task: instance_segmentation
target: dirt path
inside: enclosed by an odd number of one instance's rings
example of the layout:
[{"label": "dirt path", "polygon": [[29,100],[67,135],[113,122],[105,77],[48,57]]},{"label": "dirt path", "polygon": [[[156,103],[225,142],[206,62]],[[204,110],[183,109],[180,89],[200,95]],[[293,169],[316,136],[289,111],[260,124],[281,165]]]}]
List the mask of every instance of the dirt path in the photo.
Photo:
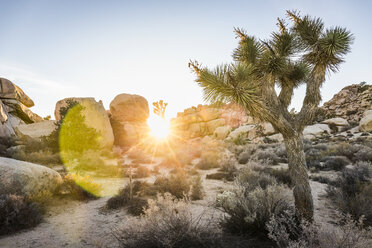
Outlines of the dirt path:
[{"label": "dirt path", "polygon": [[103,198],[88,202],[78,202],[76,201],[62,202],[58,205],[52,206],[48,212],[44,222],[32,229],[20,232],[10,236],[0,237],[0,247],[36,247],[51,247],[55,248],[60,247],[117,247],[116,239],[111,234],[113,229],[121,222],[125,221],[125,211],[116,211],[108,213],[101,213],[100,208],[105,205],[107,198]]}]

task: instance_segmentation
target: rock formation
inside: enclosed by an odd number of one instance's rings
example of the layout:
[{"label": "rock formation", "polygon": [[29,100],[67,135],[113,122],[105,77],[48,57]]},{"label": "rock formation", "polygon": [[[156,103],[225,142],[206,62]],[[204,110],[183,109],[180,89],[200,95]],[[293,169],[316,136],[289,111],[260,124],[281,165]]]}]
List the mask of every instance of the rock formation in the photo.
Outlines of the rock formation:
[{"label": "rock formation", "polygon": [[[221,107],[210,105],[200,105],[186,109],[184,111],[177,114],[177,118],[171,119],[171,128],[178,136],[190,138],[201,137],[207,135],[211,135],[215,132],[218,127],[228,126],[234,128],[241,126],[243,124],[247,122],[252,119],[248,117],[245,112],[240,106],[233,104],[229,104]],[[222,129],[219,129],[216,135],[220,136]]]},{"label": "rock formation", "polygon": [[26,124],[40,122],[44,120],[27,108],[32,107],[34,103],[20,88],[10,81],[4,78],[0,78],[0,137],[9,137],[16,134],[14,128],[22,124]]},{"label": "rock formation", "polygon": [[110,119],[114,134],[115,138],[115,144],[119,146],[129,146],[137,144],[144,137],[148,135],[149,129],[147,123],[147,119],[149,116],[149,106],[147,100],[143,97],[138,95],[124,94],[119,94],[114,98],[110,104]]},{"label": "rock formation", "polygon": [[363,115],[363,117],[360,122],[359,125],[359,127],[360,131],[365,132],[372,132],[372,110],[367,110]]},{"label": "rock formation", "polygon": [[45,190],[52,192],[62,183],[62,179],[58,172],[44,166],[39,165],[22,161],[6,158],[0,157],[0,194],[18,194],[27,196],[35,194]]},{"label": "rock formation", "polygon": [[55,109],[55,117],[58,122],[61,118],[60,113],[60,109],[67,106],[67,101],[70,100],[79,103],[84,108],[82,114],[85,118],[85,123],[87,127],[93,128],[100,133],[102,139],[100,140],[102,145],[108,147],[112,147],[114,141],[114,137],[113,132],[107,112],[104,108],[102,101],[96,102],[94,98],[81,98],[73,97],[71,98],[66,98],[57,102]]},{"label": "rock formation", "polygon": [[332,99],[324,104],[320,109],[320,113],[318,121],[321,121],[325,119],[339,117],[346,119],[350,123],[358,123],[361,119],[365,111],[372,108],[372,85],[354,84],[341,89],[341,91],[334,95]]}]

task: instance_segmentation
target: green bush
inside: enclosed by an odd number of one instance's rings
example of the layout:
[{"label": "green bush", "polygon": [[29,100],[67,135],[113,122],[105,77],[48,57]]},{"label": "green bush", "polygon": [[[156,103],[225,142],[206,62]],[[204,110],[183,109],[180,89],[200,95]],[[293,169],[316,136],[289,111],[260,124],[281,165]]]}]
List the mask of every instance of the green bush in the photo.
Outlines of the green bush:
[{"label": "green bush", "polygon": [[42,215],[42,211],[41,207],[37,204],[26,200],[24,197],[15,195],[0,195],[0,235],[9,234],[19,230],[33,227],[39,224],[43,219]]}]

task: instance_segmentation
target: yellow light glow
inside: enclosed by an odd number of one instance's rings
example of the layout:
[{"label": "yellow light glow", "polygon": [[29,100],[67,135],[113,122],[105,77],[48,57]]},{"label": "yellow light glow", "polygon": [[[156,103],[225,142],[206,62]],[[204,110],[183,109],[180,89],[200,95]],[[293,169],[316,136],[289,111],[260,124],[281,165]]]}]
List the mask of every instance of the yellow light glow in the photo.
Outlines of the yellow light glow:
[{"label": "yellow light glow", "polygon": [[149,126],[150,130],[150,135],[159,139],[166,139],[168,136],[170,132],[170,126],[168,121],[156,115],[151,115],[148,120],[147,122]]}]

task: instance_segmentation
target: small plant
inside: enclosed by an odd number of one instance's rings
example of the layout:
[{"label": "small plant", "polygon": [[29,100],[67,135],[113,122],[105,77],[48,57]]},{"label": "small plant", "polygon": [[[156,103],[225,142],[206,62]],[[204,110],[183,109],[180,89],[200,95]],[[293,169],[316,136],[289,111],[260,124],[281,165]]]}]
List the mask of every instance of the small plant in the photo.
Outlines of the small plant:
[{"label": "small plant", "polygon": [[201,177],[200,176],[196,176],[193,180],[192,184],[191,197],[192,200],[199,200],[203,199],[204,193],[204,191]]},{"label": "small plant", "polygon": [[24,197],[15,195],[0,195],[0,235],[9,234],[19,230],[33,227],[39,224],[42,220],[42,210],[39,204],[26,200]]}]

